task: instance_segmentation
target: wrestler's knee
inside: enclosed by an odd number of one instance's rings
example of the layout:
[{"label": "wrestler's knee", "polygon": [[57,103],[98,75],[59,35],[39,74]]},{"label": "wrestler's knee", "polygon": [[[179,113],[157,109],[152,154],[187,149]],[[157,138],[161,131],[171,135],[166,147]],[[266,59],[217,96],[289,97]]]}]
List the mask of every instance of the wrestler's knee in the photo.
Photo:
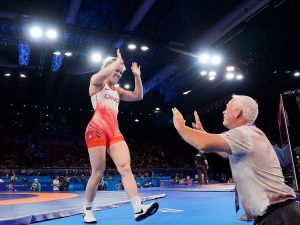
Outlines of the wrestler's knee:
[{"label": "wrestler's knee", "polygon": [[99,181],[103,176],[103,171],[99,170],[93,170],[91,176],[92,179]]},{"label": "wrestler's knee", "polygon": [[117,166],[119,167],[117,167],[119,174],[120,172],[121,176],[125,176],[130,174],[132,173],[131,170],[130,163],[128,162],[124,163],[123,163]]}]

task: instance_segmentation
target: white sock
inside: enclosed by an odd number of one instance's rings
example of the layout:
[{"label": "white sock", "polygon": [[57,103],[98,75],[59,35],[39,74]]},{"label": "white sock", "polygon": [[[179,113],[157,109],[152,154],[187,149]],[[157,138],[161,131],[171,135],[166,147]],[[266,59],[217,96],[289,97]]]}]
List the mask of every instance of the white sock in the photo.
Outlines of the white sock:
[{"label": "white sock", "polygon": [[84,209],[85,210],[91,210],[93,205],[93,202],[85,202]]},{"label": "white sock", "polygon": [[132,205],[133,209],[135,213],[139,211],[140,211],[142,202],[140,196],[135,196],[131,198],[130,201]]}]

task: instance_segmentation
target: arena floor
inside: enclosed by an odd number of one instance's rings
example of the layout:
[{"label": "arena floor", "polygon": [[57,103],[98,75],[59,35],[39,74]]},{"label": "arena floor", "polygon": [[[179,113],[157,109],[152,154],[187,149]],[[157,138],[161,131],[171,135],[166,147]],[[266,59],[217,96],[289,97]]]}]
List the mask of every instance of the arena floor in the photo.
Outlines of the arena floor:
[{"label": "arena floor", "polygon": [[[138,224],[169,224],[180,225],[184,224],[197,225],[201,224],[210,225],[218,225],[216,224],[228,225],[251,224],[251,222],[246,222],[239,220],[242,210],[236,214],[234,207],[234,194],[232,185],[208,185],[203,187],[183,188],[160,188],[144,189],[140,192],[144,200],[149,201],[156,199],[160,205],[159,211],[153,216],[143,221]],[[9,193],[0,193],[0,224],[11,225],[28,224],[37,222],[43,225],[53,225],[84,224],[81,215],[82,205],[84,201],[84,192],[66,193]],[[98,192],[97,197],[95,201],[96,209],[95,215],[99,224],[114,225],[127,225],[136,223],[133,217],[132,209],[125,192],[119,191],[117,192]]]}]

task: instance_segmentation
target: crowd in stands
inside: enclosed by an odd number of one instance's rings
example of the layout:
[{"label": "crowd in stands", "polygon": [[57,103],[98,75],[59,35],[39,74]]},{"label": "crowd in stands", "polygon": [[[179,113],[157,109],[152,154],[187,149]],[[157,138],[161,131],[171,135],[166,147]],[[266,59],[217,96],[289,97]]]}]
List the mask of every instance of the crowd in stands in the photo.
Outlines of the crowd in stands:
[{"label": "crowd in stands", "polygon": [[[15,169],[17,170],[3,169],[0,170],[0,189],[8,191],[17,191],[21,186],[23,191],[29,191],[33,192],[40,191],[63,191],[74,190],[73,188],[69,189],[69,186],[74,186],[74,184],[81,184],[79,190],[84,190],[86,184],[89,177],[89,169],[64,169],[37,169],[36,170],[30,169]],[[138,188],[146,188],[159,186],[164,187],[174,185],[190,186],[201,185],[199,177],[195,169],[177,170],[165,170],[165,172],[159,172],[144,168],[144,169],[135,171],[134,175],[137,182]],[[114,168],[106,171],[105,175],[100,183],[99,182],[98,190],[123,190],[123,186],[120,175],[118,173]],[[227,180],[225,175],[221,173],[220,180],[215,180],[214,177],[209,176],[209,179],[207,183],[233,183],[232,177]],[[168,183],[159,183],[162,180]],[[5,188],[1,187],[5,184]],[[179,171],[182,173],[175,173]]]},{"label": "crowd in stands", "polygon": [[[61,139],[49,136],[42,139],[36,137],[34,141],[29,138],[24,137],[12,138],[5,138],[0,141],[0,150],[3,154],[0,155],[1,166],[7,168],[43,168],[50,167],[48,168],[83,167],[89,167],[89,160],[87,150],[84,142],[78,138],[73,140],[69,138]],[[166,153],[163,147],[159,145],[155,145],[150,142],[140,141],[135,141],[134,139],[130,139],[128,143],[131,154],[132,168],[192,168],[194,164],[186,162],[181,156]],[[114,169],[114,165],[109,156],[107,156],[107,168]]]}]

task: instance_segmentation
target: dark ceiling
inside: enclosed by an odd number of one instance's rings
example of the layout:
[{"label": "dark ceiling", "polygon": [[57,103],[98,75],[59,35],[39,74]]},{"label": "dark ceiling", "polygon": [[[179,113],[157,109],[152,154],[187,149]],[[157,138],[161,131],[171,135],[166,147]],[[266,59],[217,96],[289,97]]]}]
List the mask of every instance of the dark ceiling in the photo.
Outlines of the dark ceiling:
[{"label": "dark ceiling", "polygon": [[[293,76],[294,70],[300,70],[300,3],[296,0],[229,0],[225,1],[219,0],[126,0],[52,0],[45,1],[35,0],[29,1],[12,0],[1,2],[0,17],[0,91],[2,104],[7,105],[11,104],[46,105],[53,107],[63,106],[67,107],[91,109],[88,93],[89,78],[101,66],[91,64],[88,57],[91,49],[99,50],[105,55],[115,55],[116,48],[120,48],[128,68],[133,60],[141,64],[145,96],[142,102],[120,104],[123,113],[152,113],[155,107],[160,107],[170,117],[170,106],[177,106],[187,114],[192,115],[192,110],[196,109],[203,114],[215,111],[220,112],[231,94],[248,94],[259,101],[261,109],[261,124],[266,128],[275,127],[279,95],[283,91],[293,90],[300,87],[300,79]],[[208,81],[207,77],[201,77],[199,73],[202,68],[197,59],[199,52],[203,49],[220,52],[224,58],[222,65],[218,67],[215,81]],[[58,27],[60,33],[59,38],[51,43],[44,39],[40,41],[32,41],[28,35],[28,26],[39,23],[45,28],[52,26]],[[224,78],[224,68],[231,63],[240,69],[245,78],[240,81],[229,81]],[[51,70],[55,50],[65,51],[69,50],[73,53],[72,57],[64,57],[56,71]],[[150,49],[146,52],[128,50],[127,43],[147,44]],[[129,68],[121,80],[121,86],[127,82],[134,83]],[[27,75],[27,79],[21,79],[18,74],[22,72]],[[192,90],[188,95],[182,95],[183,91]],[[11,73],[11,77],[4,77],[4,73]],[[214,127],[214,121],[209,126]]]}]

